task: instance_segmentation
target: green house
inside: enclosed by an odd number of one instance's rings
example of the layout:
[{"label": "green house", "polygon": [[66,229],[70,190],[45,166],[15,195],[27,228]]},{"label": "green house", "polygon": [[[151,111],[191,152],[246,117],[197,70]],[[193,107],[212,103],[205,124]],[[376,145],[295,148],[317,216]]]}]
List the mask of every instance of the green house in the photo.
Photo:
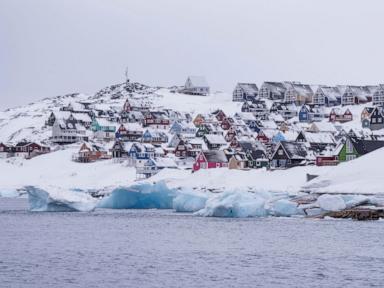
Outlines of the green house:
[{"label": "green house", "polygon": [[196,137],[202,137],[206,135],[207,134],[209,134],[209,130],[207,126],[206,125],[203,125],[199,126],[199,127],[196,133]]},{"label": "green house", "polygon": [[334,154],[340,162],[349,161],[378,149],[384,147],[384,141],[360,139],[356,137],[347,137],[346,140],[337,147]]}]

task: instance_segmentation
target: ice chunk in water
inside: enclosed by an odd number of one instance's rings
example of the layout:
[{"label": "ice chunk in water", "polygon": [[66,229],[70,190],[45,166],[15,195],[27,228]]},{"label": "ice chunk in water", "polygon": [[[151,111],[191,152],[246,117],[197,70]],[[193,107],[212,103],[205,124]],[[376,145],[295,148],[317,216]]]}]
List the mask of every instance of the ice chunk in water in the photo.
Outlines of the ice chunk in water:
[{"label": "ice chunk in water", "polygon": [[195,213],[201,216],[224,217],[233,217],[237,218],[254,217],[260,217],[267,216],[268,212],[265,208],[265,199],[259,195],[254,193],[230,191],[221,193],[209,199],[206,203],[205,207],[201,210]]},{"label": "ice chunk in water", "polygon": [[343,199],[340,195],[335,195],[323,194],[325,195],[321,195],[317,200],[317,203],[321,209],[328,211],[340,211],[346,209],[346,204]]},{"label": "ice chunk in water", "polygon": [[209,196],[208,194],[204,194],[195,192],[185,192],[185,191],[178,194],[173,201],[173,209],[177,212],[195,212],[204,208],[206,203]]},{"label": "ice chunk in water", "polygon": [[273,211],[275,216],[284,216],[286,217],[301,214],[303,214],[303,212],[300,208],[299,210],[297,203],[290,201],[287,199],[281,199],[276,201],[275,201],[272,206]]},{"label": "ice chunk in water", "polygon": [[128,187],[120,187],[113,190],[111,194],[100,201],[98,207],[102,208],[121,209],[149,209],[153,208],[162,209],[172,209],[173,205],[173,199],[177,196],[177,191],[174,189],[169,189],[164,182],[160,182],[153,184],[145,183],[133,185]]},{"label": "ice chunk in water", "polygon": [[60,191],[53,188],[48,192],[42,189],[31,186],[25,187],[28,194],[28,199],[31,212],[32,211],[57,212],[86,212],[94,210],[97,202],[97,200],[86,194],[81,192],[65,191]]}]

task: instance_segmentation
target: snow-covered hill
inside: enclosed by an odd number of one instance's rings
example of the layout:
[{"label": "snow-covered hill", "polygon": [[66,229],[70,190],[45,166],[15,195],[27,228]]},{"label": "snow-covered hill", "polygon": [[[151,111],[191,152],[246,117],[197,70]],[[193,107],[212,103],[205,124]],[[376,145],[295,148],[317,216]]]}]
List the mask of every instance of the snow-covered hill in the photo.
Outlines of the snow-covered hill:
[{"label": "snow-covered hill", "polygon": [[231,95],[226,93],[219,92],[213,93],[208,96],[194,96],[177,93],[172,93],[170,89],[166,88],[152,87],[137,83],[123,83],[106,87],[92,95],[76,93],[44,99],[27,105],[9,109],[0,112],[0,142],[15,143],[24,140],[46,143],[51,135],[51,128],[45,126],[45,122],[48,118],[51,112],[58,111],[61,107],[85,101],[106,109],[113,108],[119,111],[127,98],[147,102],[154,108],[159,107],[185,112],[207,113],[219,108],[230,114],[240,110],[240,104],[232,102]]}]

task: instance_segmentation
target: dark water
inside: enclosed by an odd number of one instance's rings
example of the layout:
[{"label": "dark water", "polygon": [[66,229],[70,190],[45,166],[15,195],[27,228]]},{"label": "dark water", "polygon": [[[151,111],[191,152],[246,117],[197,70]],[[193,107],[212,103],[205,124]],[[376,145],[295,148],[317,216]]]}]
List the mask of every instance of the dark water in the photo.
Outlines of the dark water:
[{"label": "dark water", "polygon": [[255,219],[231,219],[203,218],[182,214],[176,214],[171,211],[101,210],[91,213],[31,213],[26,211],[26,199],[0,199],[0,287],[344,287],[384,287],[384,221],[366,222],[277,218]]}]

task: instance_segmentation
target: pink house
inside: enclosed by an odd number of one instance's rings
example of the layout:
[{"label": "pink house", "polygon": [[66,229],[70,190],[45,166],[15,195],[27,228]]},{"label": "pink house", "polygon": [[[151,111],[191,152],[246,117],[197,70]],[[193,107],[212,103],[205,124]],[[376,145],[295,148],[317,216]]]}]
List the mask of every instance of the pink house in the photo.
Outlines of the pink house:
[{"label": "pink house", "polygon": [[217,168],[228,167],[228,160],[224,152],[222,151],[215,150],[213,151],[201,151],[197,156],[195,162],[193,166],[193,171],[197,171],[201,169],[206,169]]}]

